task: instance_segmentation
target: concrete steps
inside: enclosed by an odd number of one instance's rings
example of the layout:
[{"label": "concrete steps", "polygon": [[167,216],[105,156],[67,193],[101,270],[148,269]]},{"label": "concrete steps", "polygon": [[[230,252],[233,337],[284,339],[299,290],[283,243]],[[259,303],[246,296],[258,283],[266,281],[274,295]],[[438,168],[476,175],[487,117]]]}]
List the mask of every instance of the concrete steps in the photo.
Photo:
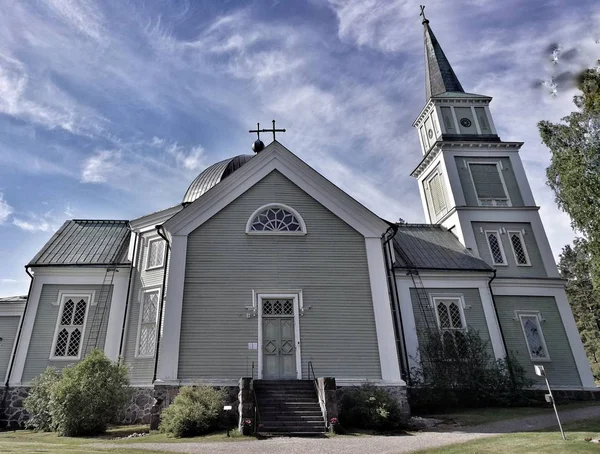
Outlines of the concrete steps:
[{"label": "concrete steps", "polygon": [[294,380],[286,381],[264,380],[254,380],[254,387],[256,395],[259,418],[258,433],[262,435],[320,435],[326,431],[325,423],[318,399],[313,380]]}]

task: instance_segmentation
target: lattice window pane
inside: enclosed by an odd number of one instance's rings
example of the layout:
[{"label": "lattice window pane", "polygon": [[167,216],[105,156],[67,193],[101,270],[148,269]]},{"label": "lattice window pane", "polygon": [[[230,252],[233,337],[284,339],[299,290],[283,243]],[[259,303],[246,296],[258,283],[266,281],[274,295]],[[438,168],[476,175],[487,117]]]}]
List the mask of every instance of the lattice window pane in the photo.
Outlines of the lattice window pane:
[{"label": "lattice window pane", "polygon": [[83,299],[82,299],[77,303],[73,319],[72,325],[77,326],[81,326],[84,324],[87,302]]},{"label": "lattice window pane", "polygon": [[460,312],[460,310],[457,304],[453,302],[448,307],[450,315],[452,326],[452,328],[458,329],[462,329],[463,327],[462,320]]},{"label": "lattice window pane", "polygon": [[272,302],[267,300],[263,302],[263,314],[266,315],[272,315],[273,313],[273,304],[271,303]]},{"label": "lattice window pane", "polygon": [[463,331],[456,331],[454,332],[453,332],[455,344],[457,350],[459,354],[459,355],[463,356],[467,355],[468,351],[468,346],[467,342],[466,337]]},{"label": "lattice window pane", "polygon": [[271,207],[256,215],[254,219],[252,220],[250,229],[251,231],[272,232],[302,232],[301,224],[298,218],[291,212],[281,207]]},{"label": "lattice window pane", "polygon": [[148,260],[148,268],[163,266],[164,251],[165,243],[161,240],[154,240],[149,243]]},{"label": "lattice window pane", "polygon": [[67,330],[63,328],[59,333],[57,338],[55,350],[54,355],[57,356],[65,356],[69,334]]},{"label": "lattice window pane", "polygon": [[74,329],[71,333],[69,340],[67,354],[67,356],[77,356],[79,352],[79,348],[81,339],[81,331],[78,329]]},{"label": "lattice window pane", "polygon": [[293,315],[293,300],[263,300],[263,315]]},{"label": "lattice window pane", "polygon": [[146,326],[141,326],[139,349],[139,355],[152,355],[154,352],[154,347],[156,339],[156,330],[155,326]]},{"label": "lattice window pane", "polygon": [[531,316],[527,317],[522,317],[521,321],[523,325],[524,330],[531,357],[536,358],[546,358],[547,356],[541,336],[539,329],[540,329],[537,320],[536,316]]},{"label": "lattice window pane", "polygon": [[64,303],[62,315],[60,324],[63,325],[70,325],[72,320],[73,312],[75,304],[71,298]]},{"label": "lattice window pane", "polygon": [[503,264],[505,263],[503,254],[499,240],[496,232],[488,232],[487,235],[488,241],[492,255],[492,257],[494,264]]},{"label": "lattice window pane", "polygon": [[441,328],[449,328],[451,327],[450,322],[450,318],[448,312],[447,306],[442,302],[440,302],[437,306],[438,314]]},{"label": "lattice window pane", "polygon": [[524,265],[528,264],[527,256],[525,251],[525,247],[522,241],[521,234],[514,232],[510,234],[510,239],[514,250],[516,262],[519,264]]},{"label": "lattice window pane", "polygon": [[155,322],[156,318],[157,311],[158,305],[158,292],[148,292],[144,293],[144,297],[142,311],[142,323],[150,323]]}]

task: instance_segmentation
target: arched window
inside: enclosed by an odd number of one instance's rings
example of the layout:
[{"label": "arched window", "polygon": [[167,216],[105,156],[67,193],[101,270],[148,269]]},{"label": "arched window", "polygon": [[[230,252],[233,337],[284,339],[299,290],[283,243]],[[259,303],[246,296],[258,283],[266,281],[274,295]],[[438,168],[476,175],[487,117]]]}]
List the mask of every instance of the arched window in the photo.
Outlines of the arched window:
[{"label": "arched window", "polygon": [[302,235],[306,234],[306,226],[302,218],[297,211],[290,207],[280,204],[268,204],[257,209],[250,217],[246,226],[246,233],[251,234],[271,234],[294,235]]}]

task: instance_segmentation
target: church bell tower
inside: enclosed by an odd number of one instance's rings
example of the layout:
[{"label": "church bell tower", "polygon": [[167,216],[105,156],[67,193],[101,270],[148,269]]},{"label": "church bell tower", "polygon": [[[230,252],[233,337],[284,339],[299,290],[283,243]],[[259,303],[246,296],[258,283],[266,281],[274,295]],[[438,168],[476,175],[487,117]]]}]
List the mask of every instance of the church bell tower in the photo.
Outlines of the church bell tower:
[{"label": "church bell tower", "polygon": [[426,103],[413,125],[418,131],[423,157],[411,175],[417,179],[427,222],[442,225],[451,230],[466,247],[497,269],[499,277],[558,277],[556,265],[519,154],[523,142],[504,142],[498,135],[490,109],[491,97],[465,91],[424,15],[423,15],[426,87]]}]

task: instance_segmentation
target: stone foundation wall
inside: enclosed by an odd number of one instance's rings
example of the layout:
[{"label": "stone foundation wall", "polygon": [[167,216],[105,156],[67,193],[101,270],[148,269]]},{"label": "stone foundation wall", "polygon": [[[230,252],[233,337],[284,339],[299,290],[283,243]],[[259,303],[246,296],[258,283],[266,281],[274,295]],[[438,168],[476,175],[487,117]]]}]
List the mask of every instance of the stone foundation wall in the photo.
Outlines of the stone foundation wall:
[{"label": "stone foundation wall", "polygon": [[[133,393],[129,406],[115,418],[115,423],[122,424],[151,424],[153,413],[157,428],[160,418],[160,411],[170,405],[179,392],[180,386],[168,386],[156,385],[155,387],[133,388]],[[0,391],[0,429],[22,429],[29,418],[27,411],[23,407],[23,402],[28,395],[29,387],[19,387]],[[230,418],[238,420],[238,394],[239,388],[235,386],[226,387],[228,396],[226,404],[230,404],[234,407]]]},{"label": "stone foundation wall", "polygon": [[24,428],[25,422],[29,419],[29,415],[23,407],[23,402],[28,395],[28,387],[18,387],[14,388],[3,389],[0,395],[0,429],[15,429]]},{"label": "stone foundation wall", "polygon": [[154,403],[154,389],[150,387],[146,388],[133,388],[133,394],[130,404],[125,411],[120,414],[117,419],[117,422],[121,424],[150,424],[151,410]]}]

